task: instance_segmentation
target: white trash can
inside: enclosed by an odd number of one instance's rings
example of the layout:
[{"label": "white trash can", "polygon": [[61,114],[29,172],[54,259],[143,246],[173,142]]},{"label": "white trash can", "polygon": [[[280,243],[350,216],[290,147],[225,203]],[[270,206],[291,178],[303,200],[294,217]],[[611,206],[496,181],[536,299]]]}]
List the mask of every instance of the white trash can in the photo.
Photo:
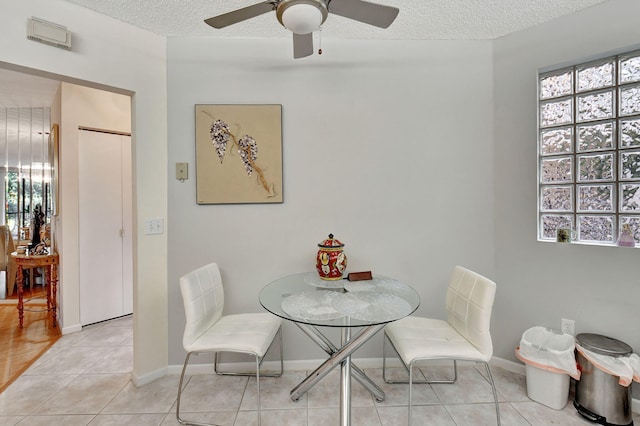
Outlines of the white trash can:
[{"label": "white trash can", "polygon": [[567,405],[570,385],[570,377],[568,374],[544,370],[527,364],[526,366],[526,378],[527,394],[529,398],[546,406],[557,410],[561,410]]},{"label": "white trash can", "polygon": [[523,333],[519,346],[516,350],[516,356],[525,363],[527,390],[527,394],[529,398],[544,405],[557,410],[563,409],[568,401],[570,377],[579,378],[580,374],[577,368],[575,358],[575,342],[573,336],[543,327],[532,327]]}]

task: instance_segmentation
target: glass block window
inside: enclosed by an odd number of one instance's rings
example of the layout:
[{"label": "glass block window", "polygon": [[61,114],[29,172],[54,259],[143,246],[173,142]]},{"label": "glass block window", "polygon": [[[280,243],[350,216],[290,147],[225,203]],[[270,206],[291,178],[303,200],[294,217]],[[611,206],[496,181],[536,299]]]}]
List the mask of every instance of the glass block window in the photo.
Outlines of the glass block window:
[{"label": "glass block window", "polygon": [[555,241],[558,228],[573,228],[578,243],[615,245],[622,228],[628,226],[632,231],[636,244],[640,248],[640,50],[539,74],[538,83],[538,199],[538,240]]}]

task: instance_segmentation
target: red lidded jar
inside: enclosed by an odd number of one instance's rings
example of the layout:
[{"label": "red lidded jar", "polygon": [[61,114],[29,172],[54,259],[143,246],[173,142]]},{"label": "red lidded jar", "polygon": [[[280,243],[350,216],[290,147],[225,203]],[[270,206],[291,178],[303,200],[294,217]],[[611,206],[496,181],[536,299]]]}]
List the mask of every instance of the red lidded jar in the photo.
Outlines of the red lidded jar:
[{"label": "red lidded jar", "polygon": [[347,258],[343,250],[344,244],[334,238],[333,234],[329,234],[328,238],[318,244],[319,249],[317,253],[316,262],[316,268],[321,278],[325,280],[340,280],[342,278],[347,266]]}]

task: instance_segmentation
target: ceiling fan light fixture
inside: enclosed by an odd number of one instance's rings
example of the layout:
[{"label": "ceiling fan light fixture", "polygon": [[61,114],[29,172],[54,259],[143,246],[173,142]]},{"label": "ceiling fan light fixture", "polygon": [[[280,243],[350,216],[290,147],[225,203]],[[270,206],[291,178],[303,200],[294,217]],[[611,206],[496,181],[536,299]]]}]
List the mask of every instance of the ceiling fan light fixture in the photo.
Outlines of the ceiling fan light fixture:
[{"label": "ceiling fan light fixture", "polygon": [[282,19],[284,27],[297,34],[307,34],[315,31],[319,29],[322,22],[322,15],[319,9],[312,5],[306,4],[295,4],[283,11]]},{"label": "ceiling fan light fixture", "polygon": [[277,18],[284,27],[296,34],[302,35],[311,33],[319,29],[326,19],[328,12],[325,2],[322,0],[282,0],[277,8]]}]

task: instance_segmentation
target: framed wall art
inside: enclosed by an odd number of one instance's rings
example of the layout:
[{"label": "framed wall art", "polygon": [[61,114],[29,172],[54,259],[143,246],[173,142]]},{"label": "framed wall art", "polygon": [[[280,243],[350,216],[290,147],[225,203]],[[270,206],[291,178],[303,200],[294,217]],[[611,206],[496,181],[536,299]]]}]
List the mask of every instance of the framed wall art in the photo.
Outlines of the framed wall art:
[{"label": "framed wall art", "polygon": [[283,203],[282,153],[282,105],[255,105],[219,105],[197,104],[195,110],[196,174],[196,195],[198,204]]}]

